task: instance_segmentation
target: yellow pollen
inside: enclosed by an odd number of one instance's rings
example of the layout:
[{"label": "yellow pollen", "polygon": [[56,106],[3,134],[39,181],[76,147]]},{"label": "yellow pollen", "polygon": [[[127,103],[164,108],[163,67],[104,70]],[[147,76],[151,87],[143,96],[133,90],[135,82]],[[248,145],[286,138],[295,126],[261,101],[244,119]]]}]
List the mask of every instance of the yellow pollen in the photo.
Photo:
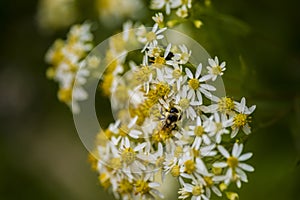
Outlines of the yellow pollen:
[{"label": "yellow pollen", "polygon": [[234,118],[234,127],[242,127],[246,125],[248,121],[247,116],[248,115],[244,114],[240,113],[241,114],[237,114]]},{"label": "yellow pollen", "polygon": [[155,58],[154,63],[160,65],[165,64],[165,59],[163,57],[159,56]]},{"label": "yellow pollen", "polygon": [[233,110],[234,108],[234,102],[231,98],[225,97],[223,97],[218,103],[218,108],[220,112],[227,113]]},{"label": "yellow pollen", "polygon": [[121,194],[127,194],[132,192],[133,188],[132,182],[131,184],[127,179],[124,179],[120,181],[118,187],[118,192]]},{"label": "yellow pollen", "polygon": [[195,135],[200,137],[201,136],[204,134],[204,130],[203,126],[196,126],[194,130],[194,133]]},{"label": "yellow pollen", "polygon": [[186,110],[190,105],[190,101],[186,98],[182,98],[179,102],[179,106],[184,110]]},{"label": "yellow pollen", "polygon": [[152,139],[156,142],[158,143],[159,142],[164,142],[168,139],[172,137],[173,137],[172,132],[172,131],[166,129],[166,130],[164,129],[160,129],[162,130],[157,131],[152,135]]},{"label": "yellow pollen", "polygon": [[135,190],[138,195],[138,193],[142,194],[146,194],[149,193],[150,189],[150,188],[147,182],[143,180],[137,180],[135,184]]},{"label": "yellow pollen", "polygon": [[197,185],[193,187],[192,192],[193,196],[200,196],[202,193],[202,187],[198,185]]},{"label": "yellow pollen", "polygon": [[191,88],[195,90],[199,88],[200,87],[200,83],[198,79],[192,78],[194,79],[190,79],[188,82],[188,83],[190,87]]},{"label": "yellow pollen", "polygon": [[180,167],[177,165],[175,165],[171,170],[171,175],[174,177],[178,177],[180,174]]},{"label": "yellow pollen", "polygon": [[235,169],[238,165],[239,162],[237,158],[235,157],[230,157],[228,158],[227,159],[227,163],[230,168]]},{"label": "yellow pollen", "polygon": [[126,163],[127,164],[131,164],[135,159],[136,155],[134,151],[131,147],[124,149],[122,153],[121,154],[122,161]]},{"label": "yellow pollen", "polygon": [[186,160],[184,164],[185,166],[185,172],[189,174],[192,174],[196,169],[195,162],[192,160],[187,160],[187,162]]}]

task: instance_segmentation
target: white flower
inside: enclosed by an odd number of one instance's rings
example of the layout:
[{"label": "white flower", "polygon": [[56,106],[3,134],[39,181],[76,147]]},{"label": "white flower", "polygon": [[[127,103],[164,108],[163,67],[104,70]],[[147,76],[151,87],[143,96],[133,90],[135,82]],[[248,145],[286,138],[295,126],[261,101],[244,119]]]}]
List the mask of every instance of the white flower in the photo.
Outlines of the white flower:
[{"label": "white flower", "polygon": [[172,66],[179,64],[186,64],[189,60],[190,57],[192,53],[190,49],[189,51],[185,45],[179,45],[179,48],[181,52],[176,52],[172,58],[172,60],[165,62],[169,65],[174,65]]},{"label": "white flower", "polygon": [[242,128],[242,129],[247,135],[251,133],[251,129],[248,122],[250,121],[249,116],[249,115],[253,113],[256,107],[255,105],[254,105],[249,108],[246,105],[246,101],[244,97],[243,96],[240,103],[236,102],[235,103],[235,108],[238,113],[233,117],[233,123],[231,136],[232,138],[236,136],[240,128]]},{"label": "white flower", "polygon": [[176,12],[176,14],[178,17],[185,18],[188,16],[188,11],[186,5],[183,5],[183,6],[179,8]]},{"label": "white flower", "polygon": [[208,61],[210,66],[207,66],[208,72],[211,76],[213,81],[215,81],[217,77],[217,76],[221,76],[223,75],[225,70],[226,70],[225,66],[226,64],[227,63],[223,62],[219,65],[219,61],[217,56],[216,55],[215,59],[213,59],[209,58]]},{"label": "white flower", "polygon": [[202,64],[200,63],[197,68],[196,70],[195,77],[192,73],[187,67],[185,70],[186,74],[188,77],[189,78],[188,83],[189,87],[188,96],[192,96],[192,98],[193,98],[197,97],[198,101],[202,104],[203,101],[201,93],[203,93],[206,97],[210,99],[212,95],[210,92],[211,91],[215,91],[216,89],[215,87],[205,83],[205,81],[209,80],[210,78],[210,76],[209,75],[201,76],[202,66]]},{"label": "white flower", "polygon": [[[213,178],[217,181],[224,181],[224,183],[228,185],[231,181],[237,181],[242,180],[243,182],[247,182],[247,177],[244,171],[253,172],[254,168],[251,166],[247,164],[243,163],[243,161],[245,161],[252,157],[252,153],[246,153],[241,155],[243,148],[243,144],[241,144],[235,143],[232,150],[232,154],[230,155],[229,153],[224,147],[220,145],[217,147],[220,153],[226,158],[226,162],[217,162],[213,164],[213,167],[220,168],[228,168],[225,175]],[[240,187],[240,183],[237,183],[239,187]]]},{"label": "white flower", "polygon": [[161,8],[165,7],[166,13],[168,16],[171,12],[171,8],[175,8],[179,6],[180,6],[181,0],[152,0],[151,3],[150,8],[153,9],[163,9]]},{"label": "white flower", "polygon": [[153,45],[157,45],[158,43],[157,39],[158,40],[160,40],[164,38],[164,37],[161,33],[165,31],[167,29],[166,27],[161,29],[160,30],[157,23],[155,23],[151,31],[149,32],[147,32],[146,28],[142,25],[136,33],[138,37],[138,41],[146,45],[144,47],[142,50],[142,52],[143,52],[147,49],[152,42]]},{"label": "white flower", "polygon": [[118,129],[113,131],[116,135],[117,133],[117,137],[113,136],[111,139],[113,143],[113,144],[117,146],[119,143],[120,141],[120,147],[127,145],[127,147],[130,143],[130,139],[129,137],[136,139],[138,139],[141,134],[142,136],[142,132],[138,130],[134,129],[135,124],[136,126],[136,122],[138,118],[137,116],[130,121],[128,125],[121,125]]},{"label": "white flower", "polygon": [[186,76],[183,76],[183,73],[182,66],[174,65],[174,68],[165,67],[165,78],[166,78],[169,85],[171,85],[175,84],[177,92],[178,91],[179,91],[181,87],[182,84],[184,84],[187,78]]},{"label": "white flower", "polygon": [[226,115],[224,114],[220,114],[216,112],[210,120],[207,121],[208,123],[206,131],[210,132],[209,133],[209,136],[215,136],[216,140],[216,143],[220,143],[222,138],[221,138],[223,134],[228,134],[229,132],[230,131],[226,129],[232,125],[232,118],[228,119]]},{"label": "white flower", "polygon": [[200,105],[201,105],[201,102],[195,101],[192,97],[191,93],[188,93],[188,86],[186,85],[185,84],[176,96],[175,103],[181,107],[183,111],[186,115],[186,117],[191,119],[194,120],[197,115],[193,107],[193,106]]},{"label": "white flower", "polygon": [[202,145],[202,141],[207,145],[208,145],[212,142],[211,141],[206,132],[205,133],[205,128],[202,124],[201,118],[198,116],[197,115],[196,125],[194,126],[190,126],[189,125],[190,131],[188,132],[190,136],[195,136],[194,141],[192,145],[192,148],[199,150],[201,143]]},{"label": "white flower", "polygon": [[155,16],[152,17],[152,19],[153,19],[155,23],[160,24],[162,24],[164,20],[164,17],[162,13],[160,12],[158,13],[156,13]]},{"label": "white flower", "polygon": [[152,178],[152,173],[147,173],[141,178],[137,178],[135,181],[134,187],[135,187],[135,198],[133,199],[155,199],[156,195],[157,196],[160,198],[164,198],[164,196],[160,191],[155,188],[160,187],[160,184],[157,182],[152,181],[153,177]]},{"label": "white flower", "polygon": [[197,182],[193,181],[192,184],[188,183],[184,183],[182,188],[180,188],[178,193],[180,194],[179,199],[185,199],[191,197],[191,200],[201,200],[201,199],[205,200],[209,200],[209,198],[205,195],[205,191],[203,187],[202,183]]}]

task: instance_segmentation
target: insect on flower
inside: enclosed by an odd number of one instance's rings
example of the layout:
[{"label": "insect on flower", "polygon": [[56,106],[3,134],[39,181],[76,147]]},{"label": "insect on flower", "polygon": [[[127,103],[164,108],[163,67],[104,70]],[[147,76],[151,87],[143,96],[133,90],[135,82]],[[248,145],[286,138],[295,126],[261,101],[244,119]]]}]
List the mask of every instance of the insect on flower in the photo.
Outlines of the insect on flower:
[{"label": "insect on flower", "polygon": [[177,122],[181,120],[182,116],[182,110],[178,105],[171,103],[170,102],[168,106],[168,103],[161,99],[159,101],[163,108],[163,110],[161,111],[163,123],[163,127],[162,129],[171,131],[177,129]]}]

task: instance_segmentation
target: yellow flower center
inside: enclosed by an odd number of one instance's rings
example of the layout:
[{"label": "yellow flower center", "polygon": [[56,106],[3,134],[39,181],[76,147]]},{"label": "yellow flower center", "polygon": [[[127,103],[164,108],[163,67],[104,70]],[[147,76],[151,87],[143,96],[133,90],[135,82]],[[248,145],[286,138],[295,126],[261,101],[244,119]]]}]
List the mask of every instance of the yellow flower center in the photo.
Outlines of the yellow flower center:
[{"label": "yellow flower center", "polygon": [[198,185],[197,185],[193,187],[192,192],[193,196],[200,196],[202,193],[202,187]]},{"label": "yellow flower center", "polygon": [[179,69],[175,69],[174,71],[173,69],[172,75],[175,79],[179,79],[181,77],[182,73],[183,72]]},{"label": "yellow flower center", "polygon": [[165,59],[163,57],[159,56],[155,58],[154,63],[155,64],[160,66],[161,65],[165,64]]},{"label": "yellow flower center", "polygon": [[207,187],[210,187],[214,185],[214,183],[211,177],[205,176],[204,178],[205,184],[206,182]]},{"label": "yellow flower center", "polygon": [[194,130],[194,134],[197,136],[201,137],[204,133],[204,127],[202,126],[196,126]]},{"label": "yellow flower center", "polygon": [[132,182],[131,184],[127,179],[124,179],[120,181],[118,187],[118,192],[121,194],[127,194],[132,192],[133,188]]},{"label": "yellow flower center", "polygon": [[146,34],[147,41],[150,42],[154,40],[156,40],[156,34],[154,32],[150,32]]},{"label": "yellow flower center", "polygon": [[149,66],[142,66],[135,74],[136,79],[141,82],[143,83],[148,81],[151,73],[152,73],[151,68],[150,70]]},{"label": "yellow flower center", "polygon": [[190,87],[191,88],[195,90],[196,90],[200,87],[200,83],[198,79],[192,78],[194,79],[190,79],[188,82],[188,83]]},{"label": "yellow flower center", "polygon": [[185,172],[189,174],[192,174],[196,169],[195,162],[192,160],[187,160],[187,162],[186,160],[184,164],[185,166]]},{"label": "yellow flower center", "polygon": [[179,146],[176,146],[174,154],[175,157],[180,157],[181,156],[183,152],[183,148]]},{"label": "yellow flower center", "polygon": [[122,165],[121,164],[121,159],[119,158],[112,158],[109,163],[109,167],[111,167],[113,169],[120,169]]},{"label": "yellow flower center", "polygon": [[137,180],[135,184],[135,189],[136,193],[145,194],[149,193],[150,189],[150,188],[147,182],[143,180]]},{"label": "yellow flower center", "polygon": [[225,97],[223,97],[218,103],[218,107],[220,112],[227,113],[233,110],[234,108],[234,102],[231,98]]},{"label": "yellow flower center", "polygon": [[179,106],[184,110],[186,110],[189,106],[190,105],[190,101],[186,98],[182,98],[179,102]]},{"label": "yellow flower center", "polygon": [[237,158],[235,157],[230,157],[228,158],[227,159],[227,163],[230,168],[235,169],[238,165],[239,162]]},{"label": "yellow flower center", "polygon": [[247,116],[248,115],[244,114],[240,113],[241,114],[237,114],[234,118],[234,126],[237,127],[242,127],[246,125],[248,121]]},{"label": "yellow flower center", "polygon": [[215,75],[220,75],[222,71],[221,67],[219,66],[214,66],[216,67],[212,67],[212,73]]},{"label": "yellow flower center", "polygon": [[178,177],[180,174],[180,167],[177,165],[175,165],[171,170],[171,175],[174,177]]},{"label": "yellow flower center", "polygon": [[172,132],[172,131],[165,129],[160,129],[160,130],[155,132],[152,136],[152,138],[155,142],[159,143],[157,142],[164,142],[168,139],[172,137],[173,137]]},{"label": "yellow flower center", "polygon": [[121,154],[122,161],[126,163],[127,164],[131,164],[135,159],[136,155],[134,151],[131,147],[124,149],[122,153]]}]

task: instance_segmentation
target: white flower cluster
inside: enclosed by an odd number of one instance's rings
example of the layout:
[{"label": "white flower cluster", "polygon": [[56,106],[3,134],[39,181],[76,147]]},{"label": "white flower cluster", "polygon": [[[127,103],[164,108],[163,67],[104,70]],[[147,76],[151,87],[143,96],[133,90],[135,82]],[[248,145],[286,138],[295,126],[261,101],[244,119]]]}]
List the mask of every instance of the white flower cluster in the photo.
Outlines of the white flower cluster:
[{"label": "white flower cluster", "polygon": [[177,9],[176,14],[178,16],[182,18],[184,18],[188,17],[188,9],[191,9],[192,7],[192,0],[152,0],[150,6],[150,8],[156,10],[160,10],[165,9],[166,14],[169,15],[171,14],[171,9]]},{"label": "white flower cluster", "polygon": [[[228,97],[219,97],[213,94],[217,89],[213,83],[226,71],[225,62],[219,62],[218,58],[208,58],[208,66],[199,63],[194,67],[190,61],[192,54],[197,57],[197,52],[191,52],[185,44],[179,45],[169,44],[165,46],[161,45],[159,41],[164,38],[164,32],[167,28],[159,28],[157,22],[149,32],[142,25],[134,35],[124,35],[115,43],[111,42],[111,48],[108,52],[108,56],[118,55],[115,50],[118,43],[118,52],[122,52],[121,44],[130,37],[135,37],[145,46],[142,50],[143,60],[138,65],[133,61],[128,61],[129,67],[125,65],[125,59],[121,58],[109,66],[108,72],[104,75],[102,87],[106,94],[112,94],[113,105],[118,109],[118,119],[105,130],[98,133],[97,144],[93,165],[99,174],[100,183],[106,188],[110,188],[116,198],[127,199],[153,199],[164,197],[158,189],[159,185],[157,176],[163,180],[167,174],[177,178],[180,184],[179,199],[191,198],[193,200],[210,199],[212,192],[220,197],[227,186],[233,182],[240,188],[242,182],[247,182],[247,176],[245,171],[250,172],[254,171],[253,167],[243,162],[251,157],[252,153],[242,154],[243,144],[238,141],[240,135],[250,134],[251,130],[249,124],[255,106],[247,107],[245,97],[239,103]],[[171,1],[155,1],[151,3],[161,8],[163,4],[168,9],[172,7]]]},{"label": "white flower cluster", "polygon": [[80,70],[78,75],[77,74],[79,67],[85,64],[83,60],[93,47],[92,43],[93,37],[90,31],[91,24],[85,23],[81,25],[73,25],[67,37],[66,41],[59,39],[55,41],[53,45],[48,51],[46,55],[46,62],[52,65],[47,71],[48,78],[53,79],[59,83],[59,87],[58,96],[59,100],[65,103],[71,107],[73,112],[79,112],[79,106],[74,102],[87,99],[87,93],[83,88],[79,86],[74,89],[73,94],[74,104],[72,107],[72,94],[73,86],[75,81],[76,73],[77,75],[77,84],[85,84],[86,78],[89,74],[89,70],[85,69]]}]

